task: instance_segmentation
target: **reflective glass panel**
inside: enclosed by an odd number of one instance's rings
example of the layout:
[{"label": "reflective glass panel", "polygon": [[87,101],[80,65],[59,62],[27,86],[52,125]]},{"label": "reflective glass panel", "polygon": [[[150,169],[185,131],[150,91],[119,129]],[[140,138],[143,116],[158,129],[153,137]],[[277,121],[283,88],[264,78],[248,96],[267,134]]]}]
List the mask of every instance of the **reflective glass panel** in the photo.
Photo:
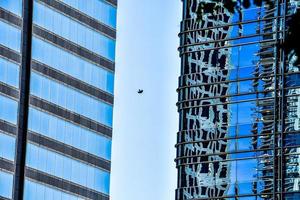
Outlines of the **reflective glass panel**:
[{"label": "reflective glass panel", "polygon": [[1,44],[18,52],[20,52],[21,40],[21,31],[17,28],[7,23],[0,20],[0,44]]},{"label": "reflective glass panel", "polygon": [[28,144],[27,151],[27,156],[26,165],[30,167],[44,172],[64,179],[70,181],[106,194],[109,194],[110,175],[109,173],[98,168],[92,166],[70,158],[46,149],[32,144]]},{"label": "reflective glass panel", "polygon": [[83,115],[96,121],[103,124],[112,127],[112,106],[105,103],[87,95],[76,90],[59,83],[43,76],[33,72],[31,75],[31,94],[37,96],[60,106],[77,113]]},{"label": "reflective glass panel", "polygon": [[0,81],[1,81],[9,85],[13,86],[17,88],[19,87],[19,66],[16,64],[9,61],[5,59],[0,57]]},{"label": "reflective glass panel", "polygon": [[6,134],[5,134],[0,131],[0,157],[13,161],[14,161],[15,151],[15,138]]},{"label": "reflective glass panel", "polygon": [[8,198],[12,198],[12,194],[13,180],[13,175],[11,174],[0,170],[0,196]]},{"label": "reflective glass panel", "polygon": [[87,27],[76,21],[75,21],[68,17],[55,11],[54,10],[35,1],[33,21],[38,25],[43,27],[50,31],[55,33],[92,51],[110,60],[115,61],[115,41],[107,37],[102,34]]},{"label": "reflective glass panel", "polygon": [[30,108],[29,115],[29,129],[33,131],[61,142],[72,146],[79,149],[95,155],[103,158],[109,160],[111,159],[111,140],[94,132],[88,130],[84,128],[49,114],[41,111],[34,108]]},{"label": "reflective glass panel", "polygon": [[33,181],[27,180],[25,180],[25,184],[24,199],[27,200],[84,200],[84,199],[68,193],[61,190],[55,189],[51,187],[49,187],[43,184],[38,183]]},{"label": "reflective glass panel", "polygon": [[22,0],[1,0],[0,3],[0,7],[5,9],[19,16],[23,15],[22,14]]},{"label": "reflective glass panel", "polygon": [[33,37],[32,44],[32,56],[34,59],[72,76],[87,83],[107,92],[112,94],[114,87],[114,74],[102,68],[68,52],[51,44],[46,42],[43,40]]},{"label": "reflective glass panel", "polygon": [[86,3],[86,0],[60,0],[69,5],[86,14],[90,16],[95,19],[100,21],[111,27],[116,28],[116,8],[111,5],[103,0],[89,0],[89,3]]},{"label": "reflective glass panel", "polygon": [[228,109],[230,113],[229,117],[230,117],[229,121],[230,125],[243,124],[247,124],[251,122],[254,122],[259,118],[260,114],[261,113],[256,112],[256,106],[255,102],[241,102],[243,103],[230,104],[228,105],[229,109]]},{"label": "reflective glass panel", "polygon": [[16,124],[17,122],[17,113],[18,103],[15,101],[7,97],[3,96],[0,93],[0,119],[7,121],[11,123]]}]

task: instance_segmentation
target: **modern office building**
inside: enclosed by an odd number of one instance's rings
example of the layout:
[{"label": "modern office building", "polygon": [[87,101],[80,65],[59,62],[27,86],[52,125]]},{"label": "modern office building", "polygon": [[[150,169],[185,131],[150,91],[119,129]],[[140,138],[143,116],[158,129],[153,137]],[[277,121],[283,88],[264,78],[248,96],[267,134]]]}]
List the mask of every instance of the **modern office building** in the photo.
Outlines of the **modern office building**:
[{"label": "modern office building", "polygon": [[53,200],[76,200],[87,199],[108,200],[109,196],[111,156],[111,147],[115,60],[116,26],[116,14],[117,0],[0,0],[0,199]]},{"label": "modern office building", "polygon": [[295,56],[285,54],[278,44],[285,40],[290,15],[297,11],[300,1],[292,0],[275,0],[273,6],[252,7],[233,14],[229,13],[224,7],[222,3],[211,0],[204,1],[214,7],[213,12],[204,12],[201,20],[197,20],[197,12],[199,4],[203,0],[183,0],[183,20],[181,26],[180,39],[181,73],[178,90],[179,96],[178,107],[180,118],[178,137],[176,162],[178,171],[178,187],[176,191],[176,200],[199,200],[203,199],[232,200],[236,199],[251,200],[300,200],[300,66],[295,65]]}]

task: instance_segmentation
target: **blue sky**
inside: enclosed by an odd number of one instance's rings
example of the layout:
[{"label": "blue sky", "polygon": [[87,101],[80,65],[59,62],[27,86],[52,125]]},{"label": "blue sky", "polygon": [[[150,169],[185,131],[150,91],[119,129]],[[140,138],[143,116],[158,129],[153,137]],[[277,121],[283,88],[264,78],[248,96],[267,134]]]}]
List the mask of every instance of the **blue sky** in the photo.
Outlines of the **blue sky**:
[{"label": "blue sky", "polygon": [[[111,200],[163,200],[174,199],[176,183],[175,154],[176,133],[178,129],[178,114],[176,108],[177,95],[176,91],[178,78],[180,70],[180,62],[177,50],[179,40],[177,36],[181,17],[181,0],[119,0],[118,11],[116,72],[115,91],[114,129],[112,159],[111,192]],[[139,88],[145,89],[143,95],[136,94]]]}]

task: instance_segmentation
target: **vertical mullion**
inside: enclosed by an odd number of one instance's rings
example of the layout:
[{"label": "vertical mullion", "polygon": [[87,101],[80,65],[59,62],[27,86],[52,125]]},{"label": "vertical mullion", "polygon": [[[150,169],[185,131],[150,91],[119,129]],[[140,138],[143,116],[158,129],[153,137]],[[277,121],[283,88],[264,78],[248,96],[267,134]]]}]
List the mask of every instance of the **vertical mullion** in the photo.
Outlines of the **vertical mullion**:
[{"label": "vertical mullion", "polygon": [[13,199],[16,200],[22,200],[23,198],[25,175],[26,148],[27,139],[28,119],[29,102],[30,88],[30,82],[31,60],[31,52],[32,30],[33,2],[33,0],[23,0],[23,13],[22,36],[22,41],[21,50],[22,56],[21,61],[20,80],[20,95],[18,113],[17,141],[16,142],[16,161],[14,182]]},{"label": "vertical mullion", "polygon": [[[285,113],[284,111],[286,99],[285,96],[285,77],[286,61],[285,54],[284,50],[281,50],[281,58],[282,62],[281,69],[281,75],[282,73],[281,82],[282,86],[281,91],[281,110],[280,116],[281,114],[281,120],[280,145],[280,149],[279,172],[281,174],[279,174],[281,182],[280,189],[280,199],[283,199],[284,185],[284,181],[283,162],[283,158],[284,160],[283,153],[283,149],[284,141],[283,143],[284,138],[285,120]],[[284,29],[282,33],[282,39],[283,43],[285,41],[286,33],[286,17],[288,9],[288,1],[286,0],[283,1],[284,4],[282,29]]]},{"label": "vertical mullion", "polygon": [[273,185],[274,183],[273,192],[273,200],[276,200],[277,192],[277,175],[276,177],[277,170],[275,164],[277,161],[276,157],[277,153],[276,146],[277,148],[277,144],[276,135],[278,122],[277,121],[277,114],[278,108],[277,110],[278,102],[278,96],[277,92],[278,86],[278,80],[277,82],[279,59],[278,61],[279,53],[278,45],[279,39],[279,34],[278,30],[279,26],[280,9],[281,3],[280,5],[280,0],[276,0],[276,21],[275,23],[276,33],[275,54],[275,60],[274,79],[274,102],[273,107],[274,105],[273,112],[274,119],[273,124],[274,124],[273,131],[273,166],[274,164],[273,171]]}]

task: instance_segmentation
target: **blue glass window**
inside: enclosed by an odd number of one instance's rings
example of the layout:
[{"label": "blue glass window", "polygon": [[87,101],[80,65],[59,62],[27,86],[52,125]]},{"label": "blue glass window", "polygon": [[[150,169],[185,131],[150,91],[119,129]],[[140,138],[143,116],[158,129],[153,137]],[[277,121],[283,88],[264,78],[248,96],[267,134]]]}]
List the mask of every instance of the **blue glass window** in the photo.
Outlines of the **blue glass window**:
[{"label": "blue glass window", "polygon": [[229,110],[230,114],[229,116],[231,118],[229,119],[230,125],[243,124],[248,124],[255,121],[259,118],[260,114],[257,112],[256,111],[256,107],[255,102],[241,102],[243,103],[229,104],[228,107]]},{"label": "blue glass window", "polygon": [[89,3],[86,3],[86,0],[60,0],[67,4],[88,15],[95,19],[100,21],[111,27],[116,28],[116,8],[109,4],[103,0],[89,0]]},{"label": "blue glass window", "polygon": [[239,79],[248,78],[254,78],[255,67],[241,67],[239,68],[238,69],[238,75]]},{"label": "blue glass window", "polygon": [[[255,5],[251,5],[251,7],[242,11],[242,21],[257,20],[259,17],[259,12],[261,9],[256,7]],[[239,22],[241,21],[239,17],[239,13],[235,13],[233,17],[232,23],[233,22]]]},{"label": "blue glass window", "polygon": [[236,161],[237,163],[237,174],[239,185],[239,193],[242,194],[251,194],[253,191],[253,181],[257,180],[257,168],[258,162],[256,159],[252,159],[250,160],[240,160]]},{"label": "blue glass window", "polygon": [[298,86],[296,87],[300,86],[300,74],[290,74],[292,75],[288,75],[286,79],[286,85],[289,87],[294,87]]},{"label": "blue glass window", "polygon": [[7,121],[11,123],[16,124],[17,122],[17,113],[18,103],[15,101],[7,97],[0,95],[0,119]]},{"label": "blue glass window", "polygon": [[8,198],[12,198],[12,194],[13,180],[13,175],[0,170],[0,196]]},{"label": "blue glass window", "polygon": [[85,200],[81,198],[67,193],[57,189],[52,188],[42,184],[28,180],[25,180],[25,184],[24,199],[27,200]]},{"label": "blue glass window", "polygon": [[19,69],[18,65],[15,64],[7,60],[0,57],[0,81],[1,81],[9,85],[13,86],[17,88],[19,87]]},{"label": "blue glass window", "polygon": [[114,87],[114,74],[102,68],[84,60],[74,55],[40,39],[33,37],[32,46],[32,57],[36,60],[48,65],[58,70],[68,74],[76,78],[94,86],[100,89],[112,94]]},{"label": "blue glass window", "polygon": [[1,0],[0,3],[0,7],[5,9],[19,16],[23,15],[22,14],[22,0]]},{"label": "blue glass window", "polygon": [[81,127],[54,116],[33,108],[30,108],[29,115],[29,129],[33,131],[61,142],[95,155],[103,158],[109,160],[111,159],[111,140],[105,137]]},{"label": "blue glass window", "polygon": [[115,40],[111,39],[96,31],[95,31],[64,15],[59,13],[48,7],[35,1],[33,20],[36,24],[45,28],[49,30],[86,48],[110,60],[115,61]]},{"label": "blue glass window", "polygon": [[[228,169],[228,173],[226,180],[230,185],[227,195],[251,194],[253,193],[253,183],[257,181],[257,168],[258,160],[254,159],[245,159],[247,160],[230,161],[217,163],[220,164],[225,168]],[[222,183],[222,181],[216,180],[216,185]],[[214,163],[210,163],[211,166]],[[227,181],[227,177],[230,180]],[[225,181],[224,178],[223,181]]]},{"label": "blue glass window", "polygon": [[252,45],[247,45],[243,46],[233,47],[231,51],[231,63],[233,68],[244,67],[254,66],[257,62],[259,58],[260,57],[256,55],[259,51],[259,45],[257,44],[250,44]]},{"label": "blue glass window", "polygon": [[50,79],[33,72],[31,75],[31,94],[35,95],[46,100],[77,113],[85,116],[103,124],[112,127],[112,106],[87,95],[76,90],[54,81]]},{"label": "blue glass window", "polygon": [[15,138],[13,137],[0,132],[0,157],[13,161],[14,161],[15,151]]},{"label": "blue glass window", "polygon": [[32,144],[28,144],[27,151],[27,157],[26,164],[30,167],[44,172],[64,179],[70,181],[106,194],[109,194],[110,175],[109,173],[98,168],[92,166],[70,158],[46,149],[42,148]]},{"label": "blue glass window", "polygon": [[289,194],[284,194],[284,200],[295,200],[300,199],[300,193],[293,193]]},{"label": "blue glass window", "polygon": [[21,32],[19,29],[0,20],[0,44],[1,44],[18,52],[20,52],[21,40]]}]

